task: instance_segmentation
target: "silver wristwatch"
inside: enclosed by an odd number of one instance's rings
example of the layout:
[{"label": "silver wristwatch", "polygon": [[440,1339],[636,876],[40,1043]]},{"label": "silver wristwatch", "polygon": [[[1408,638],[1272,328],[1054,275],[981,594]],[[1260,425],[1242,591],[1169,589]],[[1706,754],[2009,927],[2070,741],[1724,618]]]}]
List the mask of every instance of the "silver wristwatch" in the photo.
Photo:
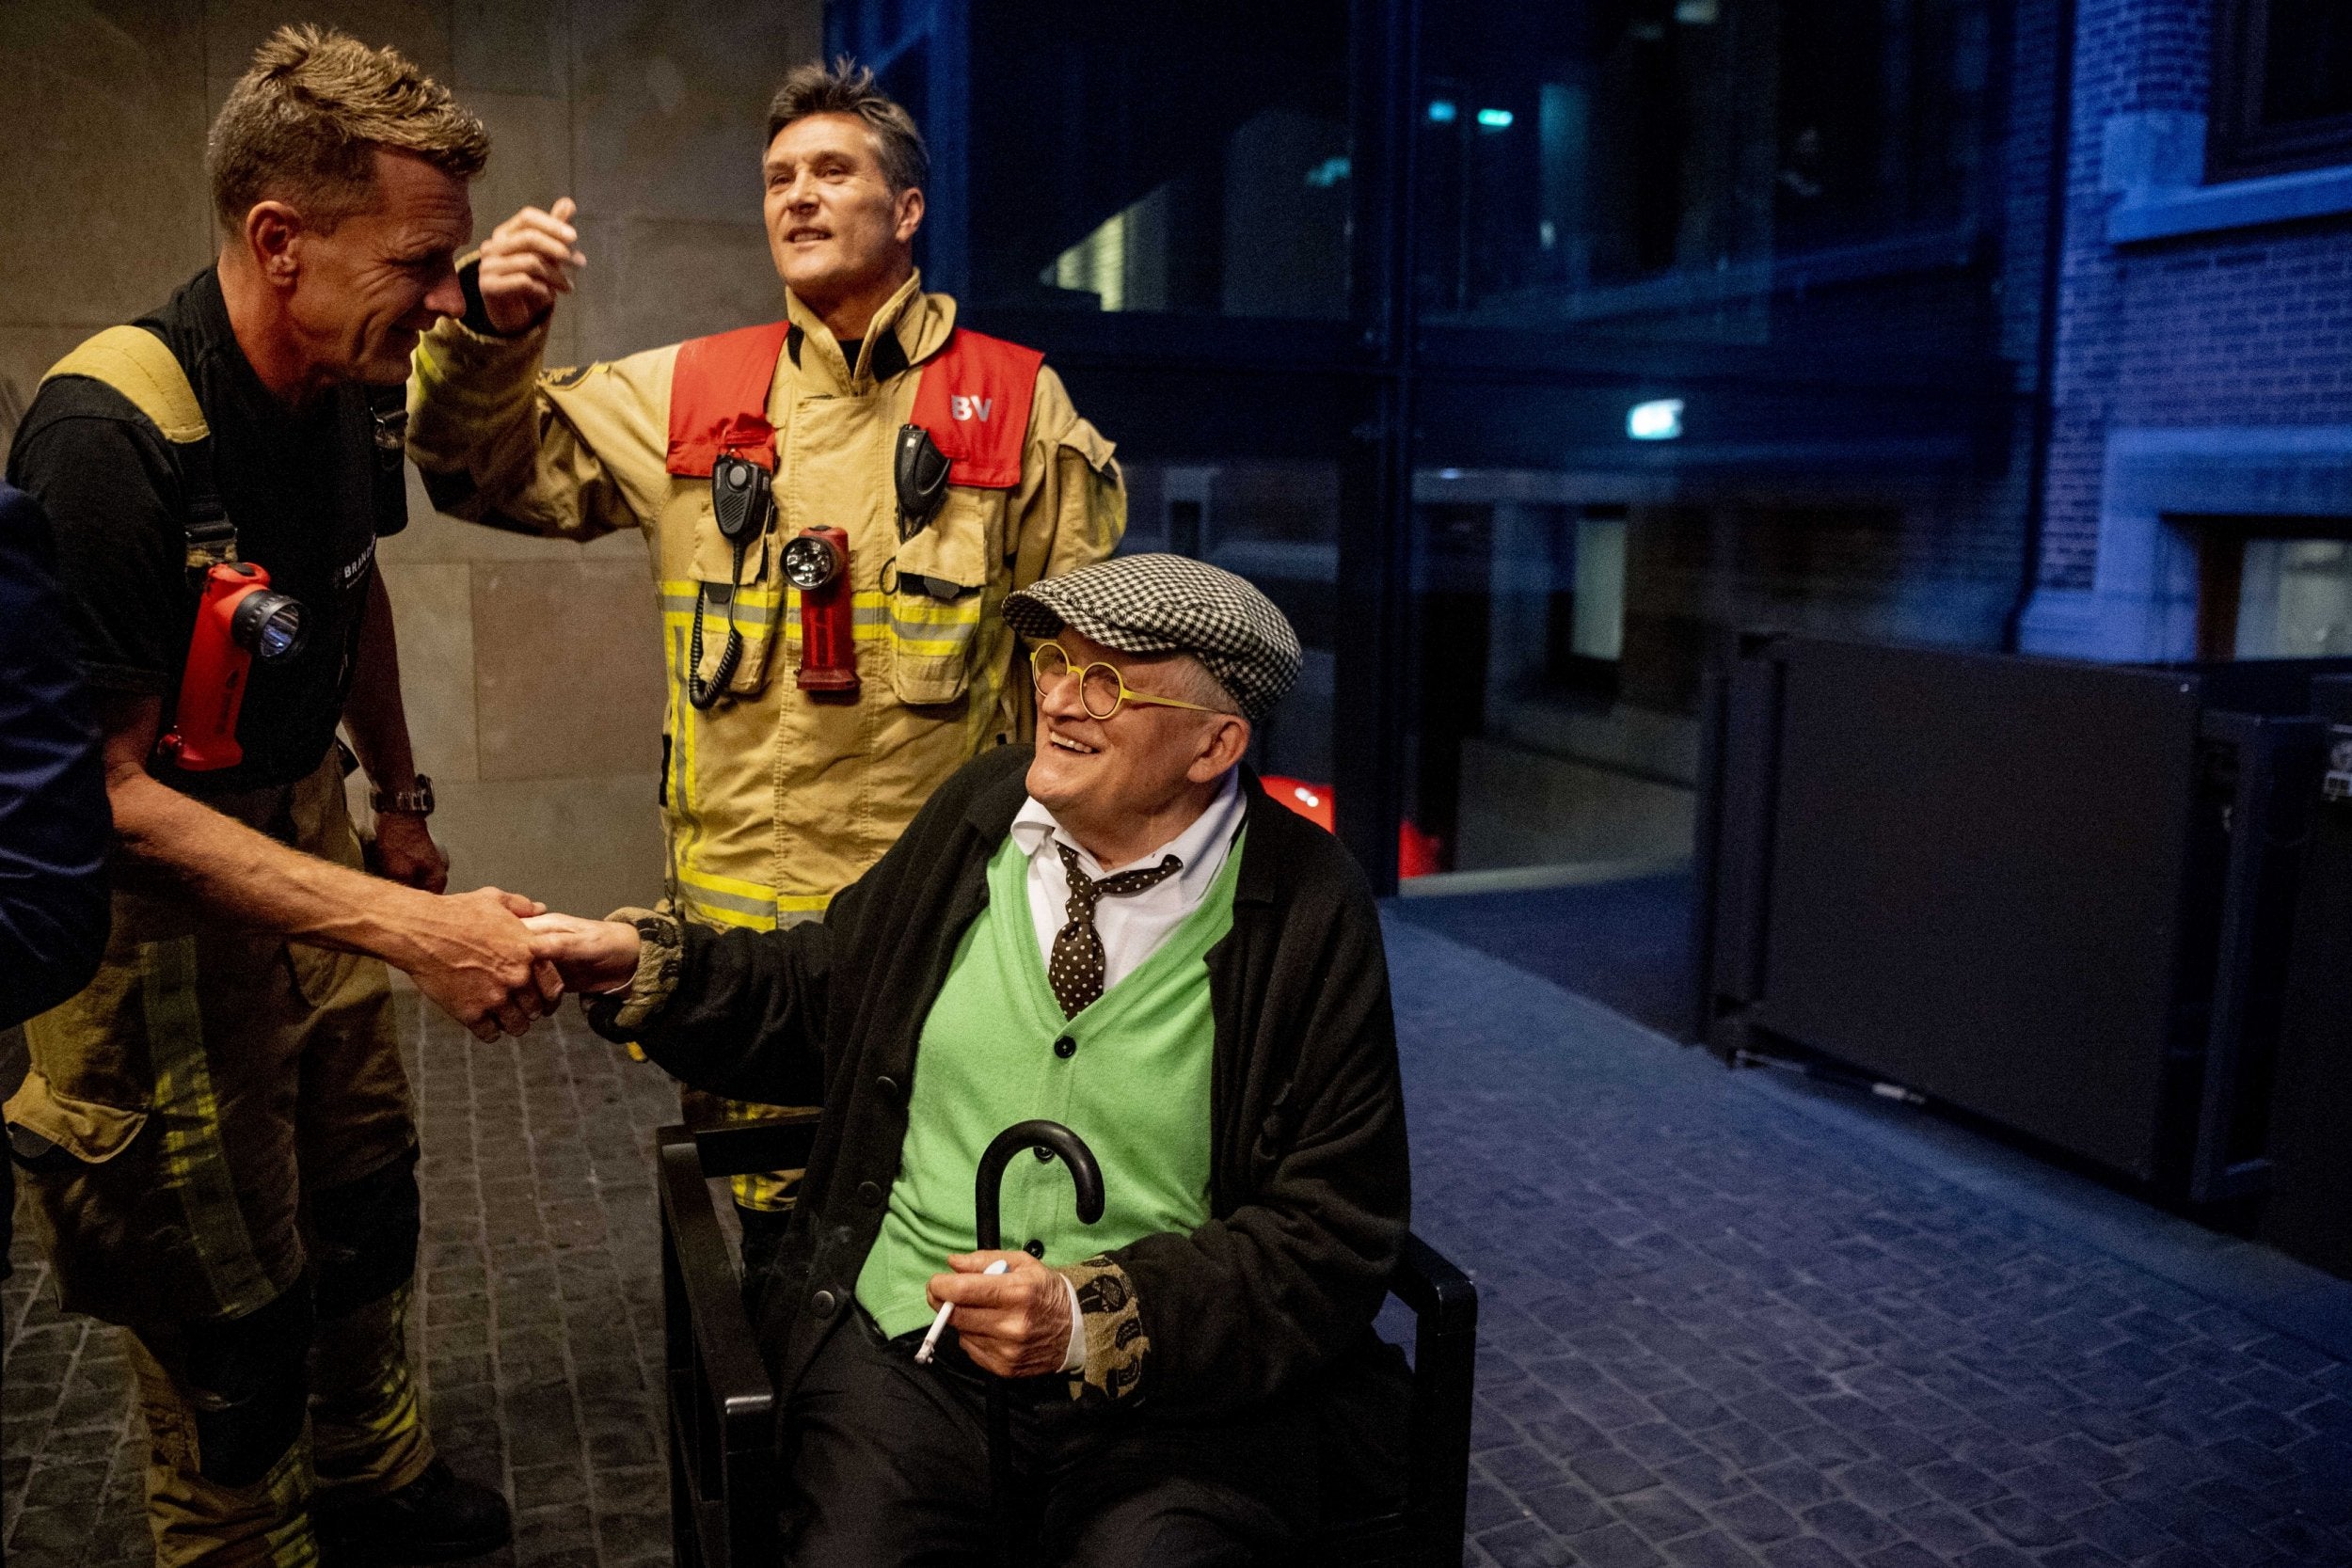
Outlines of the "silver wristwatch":
[{"label": "silver wristwatch", "polygon": [[420,773],[414,776],[414,789],[387,792],[372,787],[369,796],[370,809],[377,814],[395,813],[430,816],[435,808],[432,782],[428,776]]}]

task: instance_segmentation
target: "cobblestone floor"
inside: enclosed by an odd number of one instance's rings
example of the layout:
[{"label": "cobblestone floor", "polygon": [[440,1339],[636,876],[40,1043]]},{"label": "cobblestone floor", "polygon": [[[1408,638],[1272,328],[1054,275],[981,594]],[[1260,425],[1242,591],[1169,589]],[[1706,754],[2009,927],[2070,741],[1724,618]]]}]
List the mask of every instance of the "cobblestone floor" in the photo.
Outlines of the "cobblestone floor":
[{"label": "cobblestone floor", "polygon": [[1478,1272],[1483,1326],[1469,1560],[1518,1564],[1923,1568],[2071,1568],[2352,1563],[2352,1367],[2084,1241],[1800,1108],[1756,1074],[1736,1074],[1481,954],[1393,923],[1391,937],[1416,1151],[1416,1228]]},{"label": "cobblestone floor", "polygon": [[[1390,929],[1416,1148],[1417,1227],[1480,1276],[1486,1324],[1467,1562],[1596,1568],[2252,1568],[2352,1562],[2352,1367],[2137,1259],[1423,929]],[[674,1115],[667,1085],[566,1018],[518,1049],[483,1046],[407,1007],[428,1152],[419,1342],[437,1435],[460,1471],[502,1484],[521,1523],[512,1563],[618,1568],[666,1558],[655,1374],[660,1363],[648,1130]],[[8,1366],[1,1485],[12,1568],[126,1568],[146,1559],[121,1356],[105,1333],[59,1318],[35,1258],[5,1292]]]},{"label": "cobblestone floor", "polygon": [[[398,995],[422,1129],[423,1237],[411,1344],[419,1346],[432,1428],[444,1454],[460,1473],[504,1488],[516,1506],[517,1542],[487,1564],[614,1568],[670,1560],[658,1393],[661,1349],[650,1130],[676,1117],[669,1082],[589,1033],[574,1010],[516,1047],[483,1047],[407,991]],[[57,1313],[38,1253],[19,1239],[17,1277],[8,1286],[5,1458],[0,1463],[10,1568],[130,1568],[151,1560],[139,1498],[144,1433],[127,1409],[127,1370],[112,1331]]]}]

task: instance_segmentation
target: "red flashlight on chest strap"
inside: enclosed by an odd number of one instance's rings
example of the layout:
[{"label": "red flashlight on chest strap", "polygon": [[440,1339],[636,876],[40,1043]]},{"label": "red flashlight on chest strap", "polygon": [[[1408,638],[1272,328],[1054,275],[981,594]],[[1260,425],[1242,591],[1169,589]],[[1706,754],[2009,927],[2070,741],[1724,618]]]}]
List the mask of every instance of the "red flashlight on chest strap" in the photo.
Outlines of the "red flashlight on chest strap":
[{"label": "red flashlight on chest strap", "polygon": [[302,648],[308,632],[303,607],[289,595],[271,592],[267,570],[251,562],[227,562],[209,569],[185,664],[172,728],[159,742],[159,750],[175,767],[187,771],[213,771],[236,766],[243,759],[236,730],[252,661],[290,657]]},{"label": "red flashlight on chest strap", "polygon": [[801,690],[855,695],[859,689],[854,642],[854,610],[850,573],[849,540],[845,531],[833,527],[806,528],[785,545],[782,561],[784,577],[799,591],[801,655],[796,679]]}]

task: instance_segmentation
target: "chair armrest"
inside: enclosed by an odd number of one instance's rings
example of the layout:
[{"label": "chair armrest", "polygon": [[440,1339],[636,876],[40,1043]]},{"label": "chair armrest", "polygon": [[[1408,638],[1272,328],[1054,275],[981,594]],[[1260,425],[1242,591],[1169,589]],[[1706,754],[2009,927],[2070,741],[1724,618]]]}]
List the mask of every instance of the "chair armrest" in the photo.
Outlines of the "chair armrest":
[{"label": "chair armrest", "polygon": [[822,1114],[817,1109],[787,1111],[755,1120],[701,1127],[680,1127],[670,1130],[691,1138],[697,1150],[701,1172],[707,1179],[806,1166]]},{"label": "chair armrest", "polygon": [[1407,1233],[1390,1289],[1414,1311],[1416,1323],[1412,1401],[1407,1452],[1407,1507],[1421,1539],[1422,1560],[1452,1562],[1458,1557],[1466,1520],[1468,1470],[1475,1376],[1478,1291],[1470,1278],[1418,1236]]},{"label": "chair armrest", "polygon": [[701,1134],[682,1126],[670,1126],[657,1132],[658,1175],[667,1264],[674,1271],[664,1285],[672,1296],[667,1321],[670,1371],[691,1374],[700,1408],[694,1416],[713,1422],[726,1451],[737,1452],[771,1443],[774,1392],[747,1314],[726,1239],[716,1213],[699,1148]]},{"label": "chair armrest", "polygon": [[1470,1277],[1418,1235],[1407,1232],[1390,1289],[1413,1310],[1422,1332],[1475,1333],[1478,1291]]}]

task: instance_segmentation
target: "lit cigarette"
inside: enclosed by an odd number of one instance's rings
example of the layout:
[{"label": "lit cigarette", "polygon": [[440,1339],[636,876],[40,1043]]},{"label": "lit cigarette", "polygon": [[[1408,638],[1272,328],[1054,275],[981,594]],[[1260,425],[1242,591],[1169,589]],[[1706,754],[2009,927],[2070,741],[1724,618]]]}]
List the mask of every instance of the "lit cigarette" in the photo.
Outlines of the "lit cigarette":
[{"label": "lit cigarette", "polygon": [[[928,1366],[933,1359],[937,1344],[948,1323],[954,1303],[942,1304],[914,1357],[915,1364]],[[982,1271],[984,1275],[998,1275],[1007,1272],[1009,1259],[1000,1259]]]}]

